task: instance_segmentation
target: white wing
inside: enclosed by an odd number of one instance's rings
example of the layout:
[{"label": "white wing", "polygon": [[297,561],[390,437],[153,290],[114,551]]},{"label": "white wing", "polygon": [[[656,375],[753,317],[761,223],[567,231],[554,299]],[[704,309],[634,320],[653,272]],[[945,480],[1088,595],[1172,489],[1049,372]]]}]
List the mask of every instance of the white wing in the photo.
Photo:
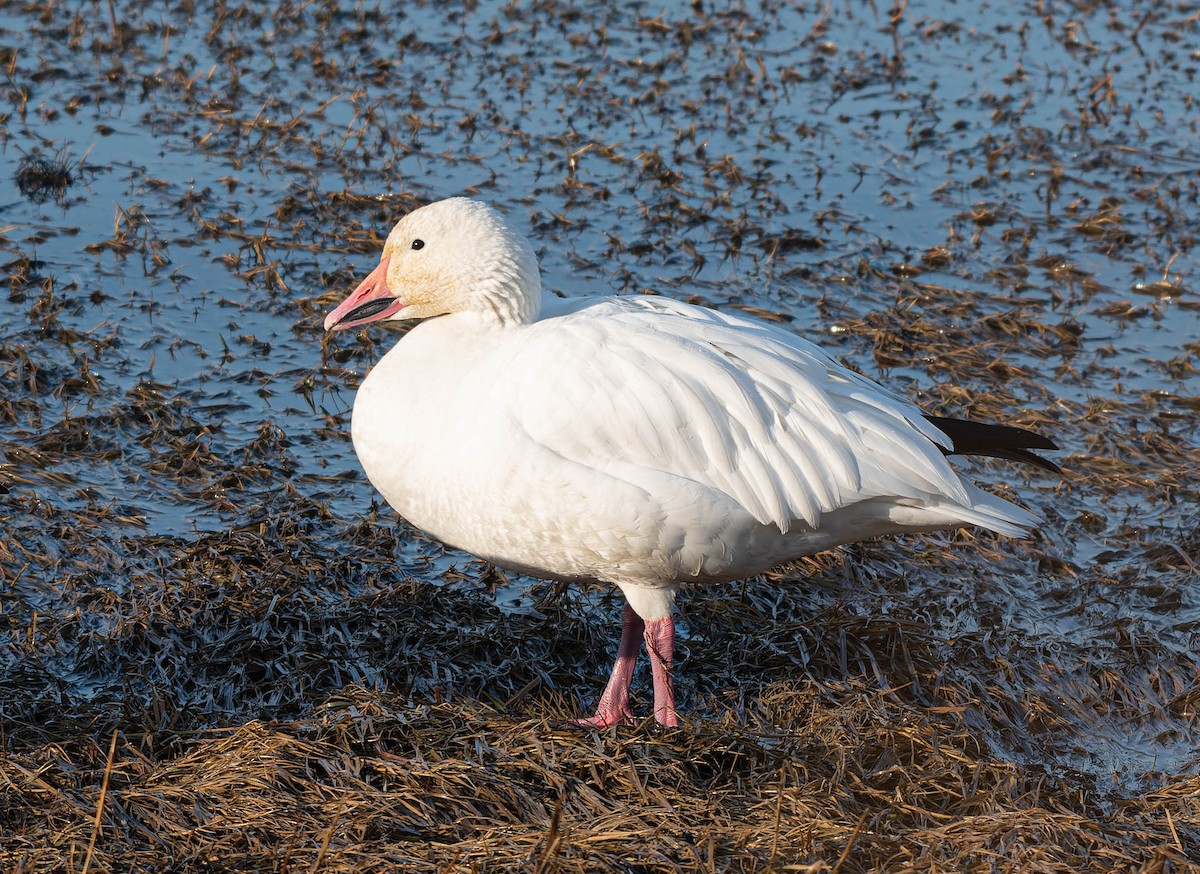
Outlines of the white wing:
[{"label": "white wing", "polygon": [[822,514],[869,498],[888,497],[921,501],[933,496],[971,507],[966,487],[939,451],[949,440],[923,418],[917,406],[838,364],[816,346],[777,327],[655,296],[560,304],[561,313],[530,326],[512,369],[516,402],[510,408],[520,427],[535,441],[564,459],[634,480],[637,468],[666,472],[715,488],[734,499],[762,524],[774,523],[784,533],[799,520],[815,528]]}]

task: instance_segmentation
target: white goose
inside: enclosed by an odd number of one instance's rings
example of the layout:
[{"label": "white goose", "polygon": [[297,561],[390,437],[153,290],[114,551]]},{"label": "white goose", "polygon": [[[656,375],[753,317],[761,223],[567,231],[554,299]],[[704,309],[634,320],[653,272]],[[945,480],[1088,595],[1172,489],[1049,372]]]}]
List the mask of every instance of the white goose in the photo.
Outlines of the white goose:
[{"label": "white goose", "polygon": [[652,663],[655,720],[667,726],[679,724],[670,676],[674,639],[673,603],[680,584],[741,579],[798,557],[877,535],[977,525],[1009,535],[1024,535],[1038,517],[975,486],[946,463],[947,452],[999,455],[1057,469],[1027,449],[1056,447],[1047,439],[1020,429],[925,417],[915,405],[838,364],[816,346],[778,327],[660,297],[560,299],[542,293],[537,261],[530,243],[494,209],[464,197],[417,208],[391,230],[377,268],[325,319],[325,329],[352,329],[379,320],[420,320],[371,371],[356,395],[352,423],[353,444],[369,479],[403,518],[441,540],[507,569],[546,578],[603,581],[620,587],[626,599],[618,656],[594,715],[577,723],[598,728],[632,720],[628,691],[643,638]]}]

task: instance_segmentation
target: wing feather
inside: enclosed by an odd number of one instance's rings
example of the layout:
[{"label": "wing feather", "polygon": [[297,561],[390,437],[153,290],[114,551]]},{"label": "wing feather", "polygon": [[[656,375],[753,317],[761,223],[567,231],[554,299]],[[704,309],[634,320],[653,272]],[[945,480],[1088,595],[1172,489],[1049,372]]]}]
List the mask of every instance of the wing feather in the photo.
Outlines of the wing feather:
[{"label": "wing feather", "polygon": [[521,342],[519,365],[512,368],[520,402],[510,407],[526,434],[564,458],[600,469],[629,470],[627,465],[673,474],[726,493],[759,521],[786,531],[800,521],[816,528],[823,513],[875,496],[920,499],[935,494],[971,506],[969,494],[940,451],[950,443],[914,404],[838,364],[816,346],[780,328],[662,298],[637,297],[567,305],[563,314],[530,325]]}]

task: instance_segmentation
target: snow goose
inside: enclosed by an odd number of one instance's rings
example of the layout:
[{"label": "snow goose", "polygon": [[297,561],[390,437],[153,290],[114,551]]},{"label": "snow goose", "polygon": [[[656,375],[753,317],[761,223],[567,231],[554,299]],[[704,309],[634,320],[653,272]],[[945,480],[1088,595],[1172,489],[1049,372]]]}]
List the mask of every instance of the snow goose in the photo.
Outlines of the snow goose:
[{"label": "snow goose", "polygon": [[616,584],[626,597],[618,656],[594,715],[577,723],[598,728],[632,720],[628,690],[644,640],[652,666],[655,720],[667,726],[679,724],[670,676],[674,639],[673,603],[681,584],[741,579],[798,557],[878,535],[976,526],[1019,536],[1040,521],[1032,513],[980,489],[955,471],[944,456],[956,452],[997,455],[1057,469],[1028,450],[1056,448],[1050,440],[1022,429],[926,417],[914,404],[837,363],[818,347],[775,325],[655,296],[560,299],[542,293],[538,264],[530,242],[495,210],[477,201],[454,197],[419,208],[400,220],[387,238],[379,265],[325,320],[326,330],[352,329],[381,320],[420,320],[370,372],[356,394],[352,419],[353,446],[369,479],[401,516],[438,539],[506,569],[546,578]]}]

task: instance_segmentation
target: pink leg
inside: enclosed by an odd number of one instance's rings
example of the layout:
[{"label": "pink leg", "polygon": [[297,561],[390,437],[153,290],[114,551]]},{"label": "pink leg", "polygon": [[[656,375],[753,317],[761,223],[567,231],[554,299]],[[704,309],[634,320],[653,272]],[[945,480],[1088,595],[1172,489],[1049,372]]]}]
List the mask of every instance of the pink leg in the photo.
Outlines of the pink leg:
[{"label": "pink leg", "polygon": [[[594,728],[605,728],[620,723],[634,721],[627,702],[637,658],[641,648],[645,624],[627,603],[622,612],[622,634],[617,657],[609,680],[602,694],[594,717],[573,720],[575,725]],[[657,695],[657,682],[656,678],[656,699]]]},{"label": "pink leg", "polygon": [[679,720],[675,705],[671,672],[674,644],[675,630],[674,619],[669,618],[652,620],[645,623],[645,639],[651,662],[654,690],[654,715],[657,722],[665,726],[674,727],[679,726]]}]

